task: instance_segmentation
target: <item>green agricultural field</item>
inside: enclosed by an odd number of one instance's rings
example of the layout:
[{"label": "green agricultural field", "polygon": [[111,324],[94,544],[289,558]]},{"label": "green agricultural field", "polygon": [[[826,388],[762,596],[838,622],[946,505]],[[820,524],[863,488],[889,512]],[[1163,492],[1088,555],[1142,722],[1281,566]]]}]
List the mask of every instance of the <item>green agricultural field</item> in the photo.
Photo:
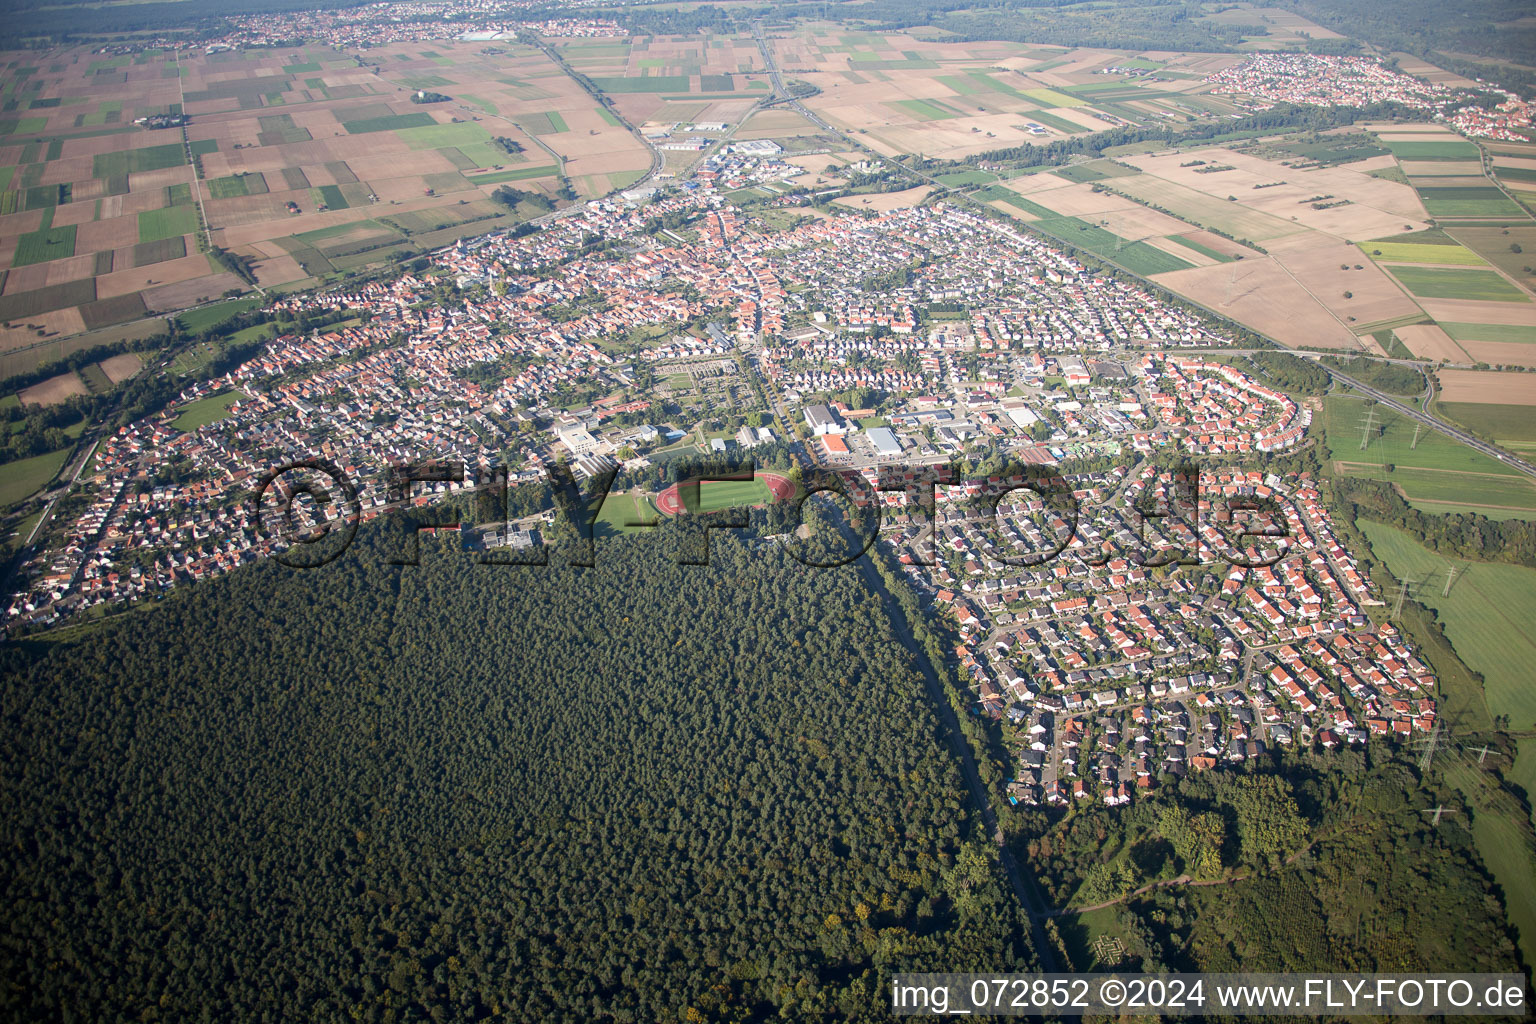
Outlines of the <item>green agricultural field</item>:
[{"label": "green agricultural field", "polygon": [[[90,392],[94,394],[101,394],[111,389],[112,385],[110,379],[100,365],[93,363],[80,367],[78,371],[80,378]],[[83,427],[84,421],[76,425]]]},{"label": "green agricultural field", "polygon": [[18,267],[74,256],[77,228],[73,225],[62,227],[53,227],[27,233],[18,236],[12,267]]},{"label": "green agricultural field", "polygon": [[1422,428],[1414,445],[1415,422],[1376,405],[1365,449],[1360,447],[1369,408],[1363,400],[1343,395],[1326,398],[1322,420],[1327,453],[1342,474],[1386,481],[1400,488],[1411,503],[1423,502],[1424,511],[1445,512],[1453,505],[1460,511],[1500,510],[1507,517],[1529,518],[1536,514],[1536,485],[1503,463],[1475,451],[1439,433]]},{"label": "green agricultural field", "polygon": [[1442,321],[1438,323],[1454,340],[1487,341],[1521,343],[1536,343],[1536,327],[1521,325],[1451,322]]},{"label": "green agricultural field", "polygon": [[183,332],[190,335],[197,335],[221,324],[233,317],[261,306],[262,298],[253,296],[248,298],[236,299],[188,310],[180,314],[176,318]]},{"label": "green agricultural field", "polygon": [[944,84],[957,95],[963,96],[976,95],[985,92],[988,88],[974,78],[974,73],[972,77],[956,76],[938,76],[938,80]]},{"label": "green agricultural field", "polygon": [[7,507],[31,495],[46,485],[62,468],[69,453],[69,447],[57,451],[0,465],[0,507]]},{"label": "green agricultural field", "polygon": [[1115,262],[1133,273],[1145,276],[1169,271],[1189,268],[1194,265],[1143,242],[1130,242],[1104,229],[1076,218],[1055,216],[1041,219],[1035,226],[1075,246]]},{"label": "green agricultural field", "polygon": [[1504,442],[1536,444],[1536,408],[1525,405],[1439,402],[1435,408],[1444,417],[1476,433]]},{"label": "green agricultural field", "polygon": [[1394,466],[1391,472],[1382,471],[1371,474],[1378,479],[1384,479],[1400,489],[1409,502],[1422,501],[1463,507],[1463,511],[1476,512],[1486,507],[1510,513],[1511,518],[1536,519],[1536,486],[1527,477],[1501,474],[1470,474]]},{"label": "green agricultural field", "polygon": [[1103,180],[1108,176],[1099,171],[1085,164],[1059,168],[1054,172],[1057,176],[1076,183],[1086,183]]},{"label": "green agricultural field", "polygon": [[234,198],[243,196],[264,194],[269,191],[264,178],[259,172],[248,172],[209,180],[207,184],[210,197],[214,199]]},{"label": "green agricultural field", "polygon": [[[302,243],[324,248],[320,243],[350,235],[369,234],[390,235],[394,233],[389,227],[373,219],[355,220],[303,232],[293,236]],[[412,211],[441,219],[442,215],[436,210]]]},{"label": "green agricultural field", "polygon": [[396,137],[404,141],[412,150],[440,149],[488,142],[491,138],[491,133],[479,125],[470,123],[451,123],[447,124],[430,124],[396,131]]},{"label": "green agricultural field", "polygon": [[1457,139],[1451,139],[1443,142],[1435,141],[1387,142],[1388,146],[1395,157],[1400,160],[1412,161],[1433,160],[1474,160],[1480,158],[1481,152],[1475,144]]},{"label": "green agricultural field", "polygon": [[434,125],[437,123],[430,113],[418,111],[405,114],[393,114],[344,122],[343,127],[346,132],[353,135],[385,131],[396,131]]},{"label": "green agricultural field", "polygon": [[[438,150],[460,171],[482,168],[498,167],[527,162],[527,157],[521,154],[510,154],[493,143],[478,143]],[[432,185],[432,175],[427,175],[427,184]],[[445,191],[442,187],[438,187],[438,191]]]},{"label": "green agricultural field", "polygon": [[1489,219],[1494,218],[1523,219],[1523,212],[1517,204],[1506,198],[1464,199],[1432,199],[1425,195],[1423,200],[1426,211],[1435,218],[1458,218]]},{"label": "green agricultural field", "polygon": [[322,204],[330,210],[344,210],[350,208],[350,205],[341,191],[340,187],[336,185],[325,185],[313,189],[315,200],[318,204]]},{"label": "green agricultural field", "polygon": [[922,121],[943,120],[960,116],[960,112],[931,100],[920,99],[896,100],[885,105],[895,107]]},{"label": "green agricultural field", "polygon": [[1507,198],[1501,189],[1490,185],[1420,185],[1415,187],[1424,200],[1446,201],[1467,200],[1498,200]]},{"label": "green agricultural field", "polygon": [[591,79],[594,86],[604,92],[619,94],[630,93],[685,93],[690,91],[690,76],[619,77],[595,77]]},{"label": "green agricultural field", "polygon": [[1526,626],[1536,619],[1536,569],[1497,563],[1457,563],[1458,573],[1447,596],[1443,594],[1449,560],[1419,545],[1408,533],[1363,519],[1360,524],[1372,546],[1372,551],[1399,578],[1406,576],[1418,581],[1413,596],[1421,603],[1436,611],[1450,641],[1463,663],[1484,677],[1486,700],[1490,714],[1511,716],[1513,728],[1526,731],[1536,725],[1536,686],[1531,685],[1529,666],[1536,663],[1536,636]]},{"label": "green agricultural field", "polygon": [[104,179],[123,174],[140,173],[180,166],[186,162],[185,151],[180,144],[169,143],[160,145],[115,152],[98,154],[93,157],[92,177]]},{"label": "green agricultural field", "polygon": [[[1425,428],[1418,431],[1418,441],[1414,446],[1415,422],[1380,405],[1368,406],[1365,400],[1349,395],[1335,395],[1324,399],[1323,422],[1325,443],[1329,458],[1357,465],[1379,467],[1386,464],[1465,473],[1517,475],[1513,469],[1442,434]],[[1362,451],[1360,444],[1368,418],[1372,422],[1366,446]]]},{"label": "green agricultural field", "polygon": [[997,177],[993,173],[977,170],[961,170],[948,172],[936,176],[937,180],[946,186],[955,187],[961,187],[986,184],[997,181]]},{"label": "green agricultural field", "polygon": [[476,185],[496,184],[545,177],[552,177],[558,174],[559,168],[553,164],[544,166],[530,167],[501,171],[487,174],[467,176],[469,181]]},{"label": "green agricultural field", "polygon": [[1148,276],[1192,267],[1192,264],[1149,244],[1138,241],[1126,244],[1123,249],[1103,255],[1134,273],[1143,276]]},{"label": "green agricultural field", "polygon": [[196,206],[178,206],[169,208],[141,212],[138,216],[139,239],[141,243],[158,241],[195,232],[198,227]]},{"label": "green agricultural field", "polygon": [[1032,121],[1067,134],[1075,134],[1087,131],[1084,127],[1057,115],[1052,114],[1045,110],[1031,110],[1019,115],[1027,121]]},{"label": "green agricultural field", "polygon": [[1378,144],[1374,136],[1363,133],[1333,138],[1317,143],[1290,143],[1280,147],[1293,155],[1322,164],[1335,165],[1354,162],[1387,153],[1388,149]]},{"label": "green agricultural field", "polygon": [[1393,262],[1439,264],[1473,266],[1485,266],[1486,262],[1470,250],[1458,245],[1376,242],[1360,243],[1359,248],[1367,255],[1377,260]]},{"label": "green agricultural field", "polygon": [[569,130],[563,118],[556,112],[530,112],[517,115],[515,123],[530,135],[539,136],[553,134]]},{"label": "green agricultural field", "polygon": [[42,131],[46,128],[48,120],[44,117],[29,117],[25,118],[0,120],[0,136],[6,136],[14,134],[31,134]]},{"label": "green agricultural field", "polygon": [[1505,302],[1530,302],[1529,298],[1519,289],[1494,272],[1487,270],[1455,269],[1403,266],[1387,266],[1386,270],[1414,295],[1426,298],[1466,299]]},{"label": "green agricultural field", "polygon": [[1058,218],[1056,213],[1004,187],[993,185],[975,192],[973,197],[986,202],[1003,202],[1025,213],[1038,218]]},{"label": "green agricultural field", "polygon": [[1189,237],[1181,235],[1169,236],[1169,240],[1179,245],[1204,255],[1219,262],[1224,263],[1235,262],[1234,258],[1220,252]]},{"label": "green agricultural field", "polygon": [[[1020,90],[1021,94],[1046,108],[1074,107],[1088,105],[1086,100],[1047,88]],[[1086,130],[1079,127],[1078,130]]]},{"label": "green agricultural field", "polygon": [[222,420],[228,416],[232,404],[246,397],[242,392],[232,390],[221,394],[207,397],[191,403],[184,407],[179,416],[170,424],[173,429],[190,432],[202,426]]}]

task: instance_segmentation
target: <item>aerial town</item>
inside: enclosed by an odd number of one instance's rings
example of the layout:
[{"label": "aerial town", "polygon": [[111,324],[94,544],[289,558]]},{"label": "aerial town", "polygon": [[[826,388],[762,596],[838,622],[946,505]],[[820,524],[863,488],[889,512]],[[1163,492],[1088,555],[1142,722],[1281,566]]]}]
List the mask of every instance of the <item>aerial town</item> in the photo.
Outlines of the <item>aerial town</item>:
[{"label": "aerial town", "polygon": [[1218,92],[1242,94],[1252,98],[1246,104],[1259,111],[1279,103],[1365,107],[1377,104],[1394,104],[1441,119],[1468,137],[1524,142],[1535,125],[1536,111],[1517,94],[1490,84],[1479,91],[1501,101],[1493,105],[1474,103],[1479,95],[1471,89],[1432,82],[1402,72],[1373,57],[1277,54],[1257,54],[1206,78]]},{"label": "aerial town", "polygon": [[[427,455],[462,462],[466,488],[503,467],[512,486],[543,481],[554,461],[568,461],[580,480],[614,468],[639,472],[678,453],[790,443],[816,464],[874,478],[881,467],[1004,457],[1039,468],[1094,454],[1119,457],[1121,468],[1070,480],[1088,508],[1061,557],[1020,570],[1007,553],[1045,549],[1061,524],[1038,501],[1010,507],[996,536],[979,526],[965,487],[944,488],[930,537],[896,494],[886,496],[884,537],[920,590],[958,630],[957,660],[975,684],[978,710],[1007,722],[1017,737],[1018,774],[1008,796],[1027,805],[1091,798],[1117,804],[1158,776],[1240,762],[1272,743],[1358,744],[1425,731],[1435,723],[1434,678],[1389,625],[1371,630],[1360,606],[1378,599],[1337,538],[1311,479],[1232,470],[1200,480],[1206,497],[1257,496],[1277,502],[1292,557],[1254,567],[1163,573],[1132,555],[1146,533],[1136,499],[1167,493],[1168,477],[1151,458],[1280,454],[1303,443],[1313,410],[1219,357],[1235,345],[1198,313],[1085,267],[1043,239],[946,205],[810,217],[776,229],[732,206],[725,194],[747,182],[784,180],[802,170],[775,158],[725,151],[684,184],[591,202],[535,231],[461,241],[395,278],[281,300],[280,315],[340,309],[347,319],[308,334],[282,333],[226,376],[189,387],[184,402],[230,394],[229,417],[183,432],[164,414],[127,425],[102,444],[84,486],[92,499],[6,610],[9,629],[28,630],[107,604],[142,600],[257,560],[281,542],[262,530],[245,493],[267,467],[322,456],[358,483],[364,520],[387,509],[387,466]],[[1242,551],[1208,521],[1185,532],[1208,564],[1214,551]],[[802,441],[776,435],[770,410],[801,428]],[[447,285],[464,300],[456,306],[433,301]],[[702,387],[705,404],[676,401]]]},{"label": "aerial town", "polygon": [[833,1022],[908,1016],[1518,1016],[1536,989],[1536,689],[1536,107],[1536,18],[1510,0],[1169,3],[1165,0],[795,3],[592,0],[13,0],[0,65],[0,644],[2,1020]]}]

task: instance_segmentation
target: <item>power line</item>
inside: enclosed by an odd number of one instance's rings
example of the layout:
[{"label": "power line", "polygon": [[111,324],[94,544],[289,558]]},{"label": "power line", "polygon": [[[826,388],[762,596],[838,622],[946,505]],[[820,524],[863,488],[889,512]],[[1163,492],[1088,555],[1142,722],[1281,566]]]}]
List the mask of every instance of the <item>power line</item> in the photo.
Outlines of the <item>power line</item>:
[{"label": "power line", "polygon": [[1373,404],[1368,407],[1368,412],[1365,423],[1362,429],[1362,436],[1360,447],[1362,451],[1366,449],[1370,432],[1374,424],[1374,416],[1375,406]]},{"label": "power line", "polygon": [[1424,809],[1421,813],[1432,815],[1432,825],[1437,827],[1440,823],[1440,819],[1443,814],[1447,814],[1454,815],[1459,813],[1456,809],[1445,809],[1442,805],[1438,805],[1432,809]]},{"label": "power line", "polygon": [[1440,730],[1440,723],[1437,717],[1424,744],[1424,751],[1420,759],[1419,765],[1421,772],[1427,772],[1431,763],[1438,743]]}]

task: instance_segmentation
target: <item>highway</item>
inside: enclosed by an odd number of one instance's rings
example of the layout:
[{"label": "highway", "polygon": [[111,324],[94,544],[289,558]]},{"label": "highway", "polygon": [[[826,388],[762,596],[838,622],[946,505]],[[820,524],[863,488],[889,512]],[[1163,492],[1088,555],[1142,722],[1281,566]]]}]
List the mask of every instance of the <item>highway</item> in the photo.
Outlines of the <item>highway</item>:
[{"label": "highway", "polygon": [[[631,187],[639,187],[655,178],[663,171],[665,155],[646,138],[642,132],[609,106],[604,95],[589,84],[585,77],[577,74],[560,54],[535,33],[526,32],[520,34],[525,40],[539,49],[570,78],[583,88],[602,109],[606,110],[649,150],[652,157],[651,169]],[[555,218],[561,211],[557,211],[543,219]]]},{"label": "highway", "polygon": [[1373,399],[1379,404],[1468,446],[1473,449],[1496,460],[1529,477],[1536,479],[1536,466],[1494,445],[1479,439],[1466,431],[1446,423],[1390,395],[1364,384],[1353,378],[1318,361],[1319,366],[1327,372],[1338,383],[1346,385]]}]

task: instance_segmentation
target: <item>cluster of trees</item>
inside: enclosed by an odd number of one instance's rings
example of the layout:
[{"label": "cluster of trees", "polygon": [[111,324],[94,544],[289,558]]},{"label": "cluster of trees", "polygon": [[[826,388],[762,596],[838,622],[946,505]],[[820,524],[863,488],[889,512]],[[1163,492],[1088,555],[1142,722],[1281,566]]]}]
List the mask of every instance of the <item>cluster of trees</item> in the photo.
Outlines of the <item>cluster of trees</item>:
[{"label": "cluster of trees", "polygon": [[254,286],[258,283],[251,265],[252,261],[250,256],[233,253],[219,246],[211,246],[210,255],[227,271],[235,275],[247,283]]},{"label": "cluster of trees", "polygon": [[[677,9],[651,6],[625,7],[603,13],[616,19],[627,33],[648,35],[683,35],[694,36],[702,32],[710,34],[725,34],[742,29],[736,13],[713,4],[706,4],[696,7]],[[749,12],[747,17],[769,13],[763,9]]]},{"label": "cluster of trees", "polygon": [[1246,773],[1214,772],[1182,780],[1166,779],[1157,794],[1118,811],[1092,804],[1054,827],[1038,819],[1023,842],[1030,861],[1042,870],[1042,883],[1058,905],[1091,905],[1118,898],[1149,883],[1184,877],[1207,881],[1267,866],[1305,847],[1311,824],[1301,810],[1290,782],[1271,770]]},{"label": "cluster of trees", "polygon": [[[193,38],[209,38],[228,28],[227,16],[347,7],[353,5],[353,0],[226,0],[209,0],[190,12],[184,0],[154,0],[125,9],[89,9],[89,17],[82,14],[89,7],[85,0],[70,0],[57,4],[42,0],[19,0],[8,7],[15,16],[0,20],[0,41],[9,47],[40,44],[49,40],[61,42],[79,38],[98,40],[105,36],[134,33],[182,32]],[[304,40],[284,41],[289,47],[302,45]]]},{"label": "cluster of trees", "polygon": [[1322,362],[1366,385],[1395,395],[1418,395],[1423,393],[1426,387],[1424,375],[1414,367],[1362,357],[1346,357],[1324,355]]},{"label": "cluster of trees", "polygon": [[1332,377],[1313,361],[1280,350],[1265,350],[1249,353],[1248,360],[1253,364],[1261,378],[1292,394],[1316,396],[1328,392]]},{"label": "cluster of trees", "polygon": [[17,740],[0,750],[0,890],[9,909],[0,928],[1,1010],[8,1019],[477,1019],[498,1014],[521,1020],[869,1020],[883,1015],[882,991],[896,971],[1035,969],[1026,925],[1002,884],[993,851],[964,810],[958,771],[943,746],[917,670],[855,569],[812,571],[773,549],[715,535],[710,567],[676,566],[667,535],[604,539],[594,569],[486,566],[423,537],[420,566],[390,566],[407,539],[392,519],[364,526],[345,556],[308,573],[267,561],[95,625],[70,640],[0,649],[0,704]]},{"label": "cluster of trees", "polygon": [[61,403],[42,407],[27,408],[19,405],[0,407],[0,464],[7,463],[58,450],[71,443],[64,429],[78,422],[87,414],[92,403],[88,397],[76,396]]},{"label": "cluster of trees", "polygon": [[1202,9],[1181,3],[1146,3],[1129,0],[1086,7],[1075,0],[1007,0],[983,10],[946,0],[877,0],[859,7],[860,16],[869,19],[881,32],[931,24],[962,40],[997,40],[1138,50],[1160,48],[1201,51],[1229,50],[1245,38],[1269,34],[1267,28],[1259,23],[1243,25],[1210,21]]},{"label": "cluster of trees", "polygon": [[552,211],[555,207],[554,202],[546,195],[541,192],[516,189],[509,186],[502,186],[493,191],[491,199],[510,209],[514,209],[522,202],[537,210],[544,212]]},{"label": "cluster of trees", "polygon": [[1052,824],[1037,810],[1026,848],[1058,900],[1078,906],[1123,899],[1119,923],[1129,951],[1143,969],[1185,971],[1404,970],[1453,964],[1456,970],[1515,971],[1518,960],[1499,898],[1465,829],[1436,828],[1422,812],[1434,803],[1438,778],[1421,778],[1410,752],[1380,745],[1316,759],[1287,755],[1278,762],[1200,774],[1161,786],[1155,795],[1118,810],[1087,806]]},{"label": "cluster of trees", "polygon": [[[1432,0],[1359,0],[1344,6],[1321,0],[1293,0],[1287,5],[1319,24],[1346,35],[1370,41],[1388,51],[1400,51],[1422,56],[1438,51],[1502,58],[1523,63],[1536,46],[1536,31],[1523,20],[1529,16],[1529,6],[1520,0],[1469,0],[1453,9]],[[1479,77],[1488,75],[1487,64],[1467,62]]]},{"label": "cluster of trees", "polygon": [[412,93],[410,97],[411,102],[418,104],[431,104],[449,101],[452,97],[445,94],[423,90],[419,90]]},{"label": "cluster of trees", "polygon": [[1348,510],[1350,522],[1362,517],[1407,531],[1427,547],[1446,557],[1482,561],[1498,561],[1536,567],[1536,523],[1519,520],[1494,520],[1478,514],[1458,513],[1425,513],[1408,504],[1387,481],[1340,476],[1334,479],[1332,485],[1337,502]]},{"label": "cluster of trees", "polygon": [[[1430,826],[1415,807],[1398,812],[1352,819],[1346,826],[1319,838],[1314,846],[1285,870],[1259,874],[1228,886],[1161,888],[1130,901],[1120,919],[1127,945],[1147,969],[1198,971],[1415,970],[1516,971],[1520,964],[1497,892],[1481,869],[1471,835],[1463,828]],[[1395,786],[1383,780],[1370,780],[1390,792]]]},{"label": "cluster of trees", "polygon": [[1299,127],[1320,131],[1353,124],[1361,120],[1391,119],[1410,116],[1413,112],[1396,102],[1385,102],[1361,107],[1314,107],[1285,103],[1235,120],[1186,126],[1120,127],[1090,135],[1060,139],[1044,145],[1025,144],[985,152],[966,157],[966,163],[1005,163],[1021,166],[1057,165],[1068,163],[1075,155],[1097,157],[1110,147],[1152,141],[1173,145],[1181,141],[1198,141],[1228,134]]}]

